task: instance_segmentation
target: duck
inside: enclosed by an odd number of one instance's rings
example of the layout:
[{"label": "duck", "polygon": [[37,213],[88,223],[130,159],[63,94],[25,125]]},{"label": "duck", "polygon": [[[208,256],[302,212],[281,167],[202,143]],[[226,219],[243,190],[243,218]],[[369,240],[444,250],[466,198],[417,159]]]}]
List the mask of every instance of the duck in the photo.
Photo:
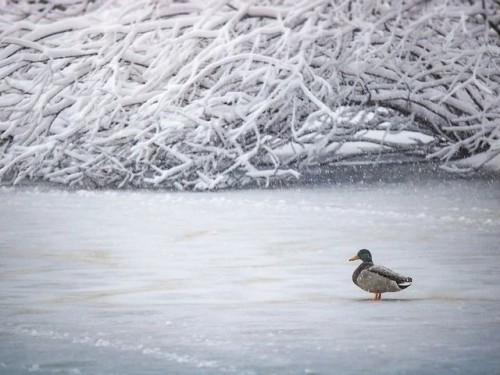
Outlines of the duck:
[{"label": "duck", "polygon": [[382,293],[391,292],[397,292],[407,288],[412,284],[412,278],[410,277],[404,276],[390,269],[380,265],[376,265],[373,263],[372,256],[369,250],[365,249],[360,249],[357,254],[350,258],[349,261],[361,260],[362,262],[353,273],[352,278],[353,282],[360,288],[366,291],[374,294],[374,300],[380,300]]}]

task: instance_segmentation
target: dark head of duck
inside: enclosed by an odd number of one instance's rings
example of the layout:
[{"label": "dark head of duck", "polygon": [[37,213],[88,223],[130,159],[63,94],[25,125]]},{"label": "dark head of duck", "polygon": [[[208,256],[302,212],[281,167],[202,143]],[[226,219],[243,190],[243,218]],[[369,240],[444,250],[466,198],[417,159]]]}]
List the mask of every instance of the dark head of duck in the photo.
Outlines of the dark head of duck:
[{"label": "dark head of duck", "polygon": [[361,259],[363,262],[372,263],[372,257],[370,251],[366,249],[360,249],[357,254],[350,259],[349,260],[351,261]]}]

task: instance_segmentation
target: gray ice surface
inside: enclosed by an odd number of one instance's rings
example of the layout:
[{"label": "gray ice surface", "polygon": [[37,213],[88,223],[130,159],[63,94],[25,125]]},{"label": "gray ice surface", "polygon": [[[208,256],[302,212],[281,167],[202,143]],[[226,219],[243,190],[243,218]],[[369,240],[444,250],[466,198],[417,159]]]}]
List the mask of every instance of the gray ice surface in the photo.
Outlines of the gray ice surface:
[{"label": "gray ice surface", "polygon": [[[401,183],[346,184],[332,186],[206,193],[71,191],[43,188],[0,188],[0,374],[424,374],[496,374],[500,369],[500,183],[482,180],[417,180]],[[413,278],[413,285],[401,293],[385,294],[379,302],[352,284],[351,275],[357,265],[347,260],[361,248],[370,248],[376,262]]]}]

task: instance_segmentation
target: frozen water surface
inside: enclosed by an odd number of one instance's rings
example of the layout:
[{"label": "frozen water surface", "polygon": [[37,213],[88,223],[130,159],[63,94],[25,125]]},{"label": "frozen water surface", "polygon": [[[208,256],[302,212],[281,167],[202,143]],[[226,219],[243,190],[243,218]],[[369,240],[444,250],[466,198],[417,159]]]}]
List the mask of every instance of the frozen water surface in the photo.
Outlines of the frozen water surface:
[{"label": "frozen water surface", "polygon": [[[204,193],[65,191],[42,188],[0,188],[0,304],[0,374],[306,374],[491,374],[500,371],[500,187],[499,181],[471,180],[415,180],[411,182],[307,187],[282,190],[256,190]],[[382,301],[374,301],[350,281],[355,265],[347,259],[363,246],[371,249],[376,262],[413,277],[415,283],[403,292],[384,295]]]}]

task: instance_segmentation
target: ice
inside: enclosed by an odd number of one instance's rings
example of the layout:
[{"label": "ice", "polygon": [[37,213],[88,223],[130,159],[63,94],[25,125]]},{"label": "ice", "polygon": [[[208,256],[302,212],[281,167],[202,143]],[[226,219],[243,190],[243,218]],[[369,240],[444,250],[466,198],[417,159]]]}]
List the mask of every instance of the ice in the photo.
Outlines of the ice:
[{"label": "ice", "polygon": [[[106,374],[178,373],[183,374],[472,374],[495,373],[500,365],[500,188],[499,180],[473,179],[446,180],[415,177],[403,183],[349,183],[317,187],[301,186],[285,189],[228,191],[213,193],[176,193],[160,191],[71,191],[40,187],[0,188],[0,302],[0,374],[51,373]],[[347,260],[360,248],[371,249],[375,262],[412,277],[415,283],[403,292],[385,295],[377,303],[350,281],[356,265]]]}]

